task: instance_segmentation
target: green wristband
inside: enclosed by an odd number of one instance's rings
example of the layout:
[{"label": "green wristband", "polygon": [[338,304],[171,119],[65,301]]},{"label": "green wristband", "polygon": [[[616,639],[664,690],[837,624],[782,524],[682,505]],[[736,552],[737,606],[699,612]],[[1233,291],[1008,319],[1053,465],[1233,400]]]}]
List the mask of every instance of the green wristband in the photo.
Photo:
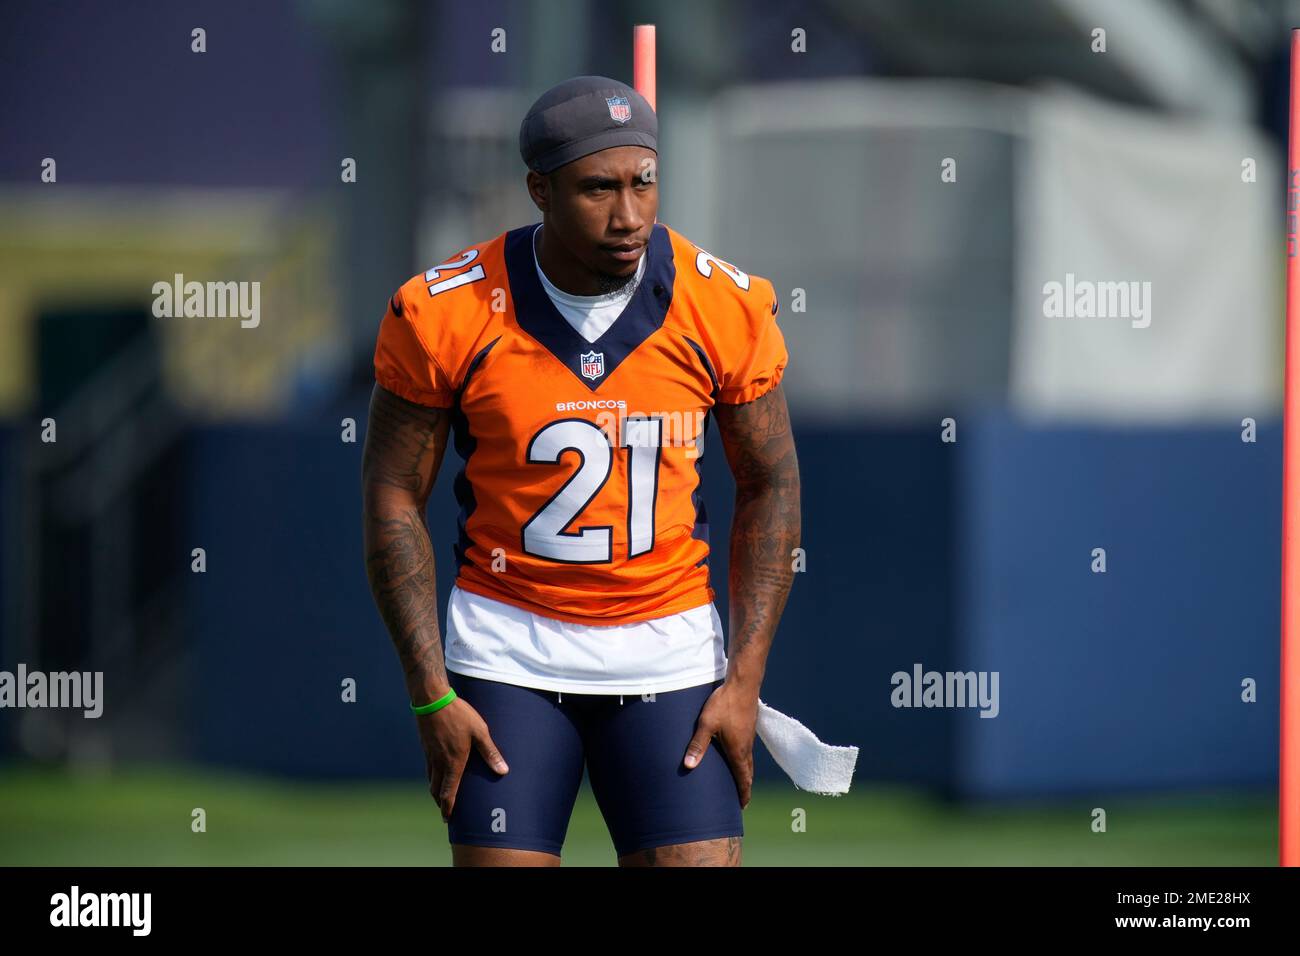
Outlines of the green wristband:
[{"label": "green wristband", "polygon": [[425,715],[433,713],[443,708],[455,700],[457,696],[453,688],[448,693],[438,700],[428,704],[420,706],[411,705],[411,711],[417,715]]}]

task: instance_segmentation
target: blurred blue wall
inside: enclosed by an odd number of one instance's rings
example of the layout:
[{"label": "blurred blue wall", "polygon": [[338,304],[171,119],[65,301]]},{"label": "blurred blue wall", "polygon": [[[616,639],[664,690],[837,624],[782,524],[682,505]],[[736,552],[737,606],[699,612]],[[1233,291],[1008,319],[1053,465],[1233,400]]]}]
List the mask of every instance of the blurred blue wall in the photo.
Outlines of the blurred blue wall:
[{"label": "blurred blue wall", "polygon": [[[981,795],[1063,793],[1098,787],[1124,788],[1270,786],[1276,780],[1280,620],[1281,431],[1278,422],[1264,422],[1256,443],[1243,443],[1236,425],[1174,430],[1026,429],[997,414],[980,420],[960,461],[961,637],[957,646],[967,666],[1002,669],[1002,713],[996,720],[959,720],[957,777],[963,792]],[[1107,573],[1091,573],[1091,551],[1106,548]],[[1258,703],[1241,702],[1244,678],[1258,683]]]},{"label": "blurred blue wall", "polygon": [[[1172,430],[1032,429],[989,411],[961,416],[957,444],[940,443],[938,425],[848,428],[796,423],[804,485],[806,572],[798,576],[767,671],[763,699],[802,720],[826,742],[861,746],[858,779],[918,782],[955,797],[1011,797],[1123,789],[1272,786],[1276,773],[1279,598],[1280,427],[1265,422],[1257,444],[1243,444],[1232,427]],[[367,590],[361,550],[359,476],[361,441],[345,445],[332,425],[205,428],[193,443],[190,541],[207,549],[208,572],[190,578],[195,756],[224,765],[330,777],[420,774],[423,767],[398,665]],[[998,670],[1001,713],[989,720],[975,710],[893,708],[891,675],[916,663],[928,670]],[[706,494],[714,531],[712,573],[724,619],[731,480],[717,446],[705,459]],[[458,459],[450,452],[429,508],[443,608],[450,584],[455,511],[448,486]],[[340,682],[349,676],[359,683],[358,703],[340,703]],[[1259,703],[1241,703],[1241,679],[1258,681]],[[1092,548],[1107,549],[1107,573],[1091,573]],[[770,758],[759,754],[759,779],[780,775]],[[364,400],[347,413],[364,423]]]}]

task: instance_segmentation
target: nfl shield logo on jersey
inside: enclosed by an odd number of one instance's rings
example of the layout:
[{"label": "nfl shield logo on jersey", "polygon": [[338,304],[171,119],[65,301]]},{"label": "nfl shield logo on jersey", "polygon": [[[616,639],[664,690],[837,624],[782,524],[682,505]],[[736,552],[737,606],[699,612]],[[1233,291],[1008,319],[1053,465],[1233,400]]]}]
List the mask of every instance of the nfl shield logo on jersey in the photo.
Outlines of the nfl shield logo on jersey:
[{"label": "nfl shield logo on jersey", "polygon": [[593,351],[580,354],[581,372],[582,376],[593,380],[601,378],[604,374],[604,354]]},{"label": "nfl shield logo on jersey", "polygon": [[630,103],[628,98],[623,96],[606,97],[611,118],[620,124],[628,122],[631,117]]}]

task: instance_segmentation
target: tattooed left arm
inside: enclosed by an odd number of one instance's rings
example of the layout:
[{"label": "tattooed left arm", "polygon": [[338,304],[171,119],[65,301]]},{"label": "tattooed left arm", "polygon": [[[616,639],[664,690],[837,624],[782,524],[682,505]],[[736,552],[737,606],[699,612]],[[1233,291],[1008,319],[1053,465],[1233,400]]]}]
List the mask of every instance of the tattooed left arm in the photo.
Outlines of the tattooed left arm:
[{"label": "tattooed left arm", "polygon": [[792,551],[799,546],[801,533],[800,482],[797,458],[783,389],[780,385],[753,401],[737,405],[719,404],[713,406],[726,456],[736,482],[735,509],[731,526],[729,590],[730,617],[727,677],[703,709],[698,729],[687,752],[686,766],[695,766],[715,732],[737,778],[743,806],[748,803],[752,774],[752,747],[760,687],[765,671],[766,661],[794,576]]},{"label": "tattooed left arm", "polygon": [[775,631],[793,581],[793,550],[799,546],[801,532],[800,475],[783,387],[778,386],[756,400],[740,405],[715,405],[715,411],[725,452],[736,483],[735,508],[731,526],[729,592],[730,613],[728,678],[758,694]]}]

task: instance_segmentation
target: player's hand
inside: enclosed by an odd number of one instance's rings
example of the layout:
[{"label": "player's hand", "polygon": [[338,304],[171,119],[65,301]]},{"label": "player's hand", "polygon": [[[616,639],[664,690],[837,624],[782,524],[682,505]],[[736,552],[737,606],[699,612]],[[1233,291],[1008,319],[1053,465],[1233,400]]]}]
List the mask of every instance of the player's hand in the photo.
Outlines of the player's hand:
[{"label": "player's hand", "polygon": [[713,737],[717,736],[719,746],[730,767],[736,783],[742,809],[750,803],[753,778],[753,742],[755,737],[758,707],[758,692],[725,680],[713,692],[706,702],[697,721],[697,729],[687,749],[683,764],[689,769],[699,765]]},{"label": "player's hand", "polygon": [[508,773],[508,766],[490,736],[487,724],[474,708],[460,697],[432,714],[416,716],[426,760],[426,769],[430,785],[430,793],[438,804],[444,823],[448,821],[453,811],[459,784],[472,749],[476,747],[487,764],[499,774]]}]

